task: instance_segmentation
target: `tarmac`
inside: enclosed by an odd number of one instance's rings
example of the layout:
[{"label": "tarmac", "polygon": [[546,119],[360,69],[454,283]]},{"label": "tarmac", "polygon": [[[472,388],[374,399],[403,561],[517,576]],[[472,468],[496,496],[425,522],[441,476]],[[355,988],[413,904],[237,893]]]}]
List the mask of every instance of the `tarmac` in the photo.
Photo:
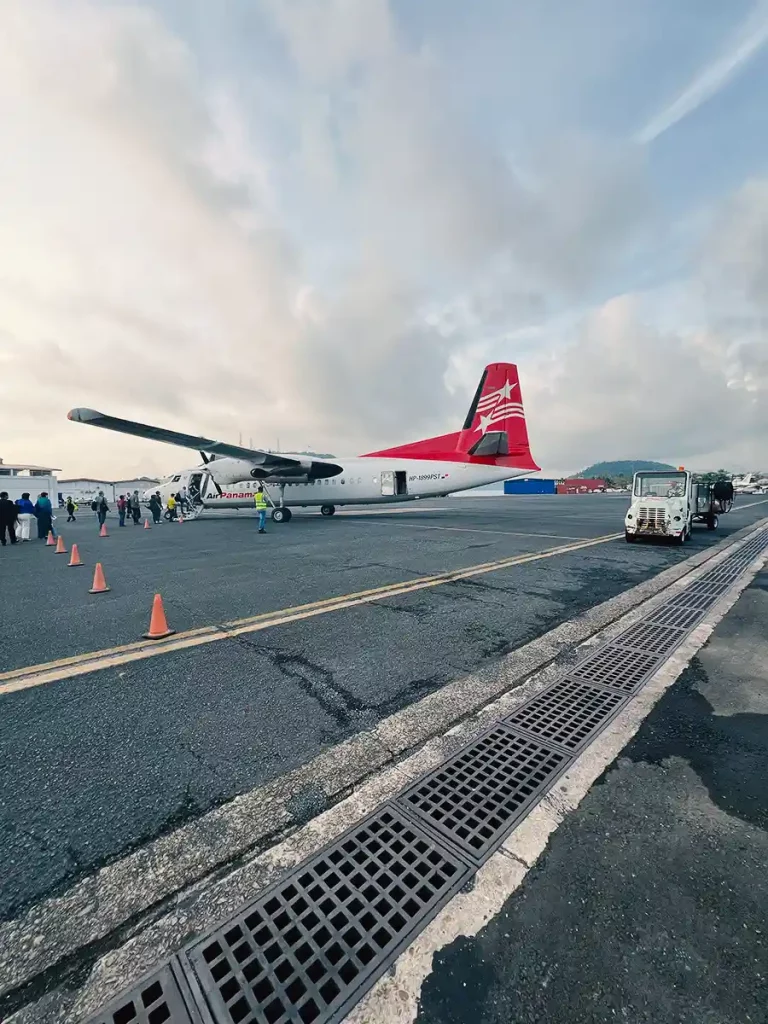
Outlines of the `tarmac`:
[{"label": "tarmac", "polygon": [[553,836],[545,854],[493,921],[474,938],[460,940],[436,958],[433,972],[424,985],[417,1024],[491,1024],[645,1022],[656,1024],[761,1024],[768,1019],[768,743],[768,570],[758,575],[683,674],[652,711],[632,741]]},{"label": "tarmac", "polygon": [[[0,733],[4,762],[1,816],[4,876],[0,899],[0,922],[14,922],[115,862],[259,787],[275,783],[395,714],[489,666],[641,585],[766,516],[768,499],[744,498],[713,534],[699,527],[688,545],[624,544],[622,523],[626,497],[583,496],[454,498],[382,509],[343,510],[330,520],[307,511],[259,536],[252,516],[213,516],[147,530],[108,519],[109,538],[99,538],[95,518],[88,510],[73,524],[57,521],[68,547],[76,541],[87,567],[75,569],[39,541],[4,549]],[[496,970],[497,995],[489,1002],[473,980],[463,1020],[549,1019],[536,1001],[510,1015],[507,992],[532,970],[533,957],[514,968],[503,931],[449,957],[424,989],[423,1020],[449,1020],[447,1002],[461,1005],[451,987],[478,955]],[[152,596],[161,592],[177,648],[121,653],[146,633]],[[614,803],[649,817],[669,810],[641,780]],[[579,869],[566,851],[562,861],[589,887],[589,860],[609,867],[615,846],[594,854],[595,836],[580,841],[586,863]],[[326,804],[309,787],[293,809],[296,820],[306,820]],[[111,591],[100,596],[87,593],[96,559],[102,562]],[[652,854],[638,839],[623,852],[652,874]],[[558,905],[551,893],[573,883],[555,873],[540,897],[554,915]],[[596,940],[589,951],[597,971],[604,952]],[[588,798],[612,800],[605,781]],[[541,950],[540,963],[549,963],[558,952]],[[551,1020],[603,1020],[574,1014]],[[695,743],[690,724],[677,731]],[[757,682],[743,700],[755,700]],[[563,826],[555,842],[569,841]],[[648,763],[637,755],[638,772]]]}]

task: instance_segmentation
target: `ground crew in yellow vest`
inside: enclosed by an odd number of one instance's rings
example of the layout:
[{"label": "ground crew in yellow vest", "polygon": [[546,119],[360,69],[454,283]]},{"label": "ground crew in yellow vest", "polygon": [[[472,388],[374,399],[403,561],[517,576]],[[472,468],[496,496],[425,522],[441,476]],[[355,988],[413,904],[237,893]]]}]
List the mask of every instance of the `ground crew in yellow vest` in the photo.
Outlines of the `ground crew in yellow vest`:
[{"label": "ground crew in yellow vest", "polygon": [[265,526],[266,520],[267,501],[264,492],[263,485],[259,484],[258,488],[254,496],[256,509],[259,515],[259,528],[258,532],[262,534],[266,532]]}]

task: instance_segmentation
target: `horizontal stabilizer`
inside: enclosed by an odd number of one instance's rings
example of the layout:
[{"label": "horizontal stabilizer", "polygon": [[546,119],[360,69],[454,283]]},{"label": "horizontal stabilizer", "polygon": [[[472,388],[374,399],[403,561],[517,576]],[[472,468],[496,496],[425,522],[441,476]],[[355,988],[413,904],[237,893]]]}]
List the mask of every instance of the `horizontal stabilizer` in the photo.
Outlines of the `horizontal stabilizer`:
[{"label": "horizontal stabilizer", "polygon": [[468,454],[475,456],[509,456],[509,446],[506,431],[486,432],[469,450]]},{"label": "horizontal stabilizer", "polygon": [[517,365],[509,363],[495,363],[487,366],[482,375],[461,429],[456,432],[370,453],[370,457],[382,457],[449,461],[501,466],[534,472],[540,469],[531,455]]}]

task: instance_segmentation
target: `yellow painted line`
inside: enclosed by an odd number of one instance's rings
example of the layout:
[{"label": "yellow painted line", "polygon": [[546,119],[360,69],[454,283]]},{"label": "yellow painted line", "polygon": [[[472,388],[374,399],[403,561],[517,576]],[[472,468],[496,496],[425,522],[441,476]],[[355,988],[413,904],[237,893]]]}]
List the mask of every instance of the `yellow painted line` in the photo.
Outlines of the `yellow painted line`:
[{"label": "yellow painted line", "polygon": [[537,552],[505,558],[464,568],[339,596],[228,622],[218,626],[201,627],[176,634],[163,641],[143,641],[96,651],[0,673],[0,695],[38,686],[84,674],[170,653],[368,603],[425,589],[518,565],[554,557],[623,538],[623,533],[615,533]]}]

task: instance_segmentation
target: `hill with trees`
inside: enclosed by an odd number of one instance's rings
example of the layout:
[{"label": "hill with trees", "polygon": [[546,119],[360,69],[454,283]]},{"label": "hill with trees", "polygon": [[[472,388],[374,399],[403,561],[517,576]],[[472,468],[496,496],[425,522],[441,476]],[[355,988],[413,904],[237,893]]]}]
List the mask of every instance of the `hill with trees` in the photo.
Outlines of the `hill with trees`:
[{"label": "hill with trees", "polygon": [[654,461],[640,460],[621,460],[617,461],[608,461],[596,463],[576,474],[574,478],[603,479],[631,479],[634,473],[640,471],[663,471],[676,470],[675,466]]}]

